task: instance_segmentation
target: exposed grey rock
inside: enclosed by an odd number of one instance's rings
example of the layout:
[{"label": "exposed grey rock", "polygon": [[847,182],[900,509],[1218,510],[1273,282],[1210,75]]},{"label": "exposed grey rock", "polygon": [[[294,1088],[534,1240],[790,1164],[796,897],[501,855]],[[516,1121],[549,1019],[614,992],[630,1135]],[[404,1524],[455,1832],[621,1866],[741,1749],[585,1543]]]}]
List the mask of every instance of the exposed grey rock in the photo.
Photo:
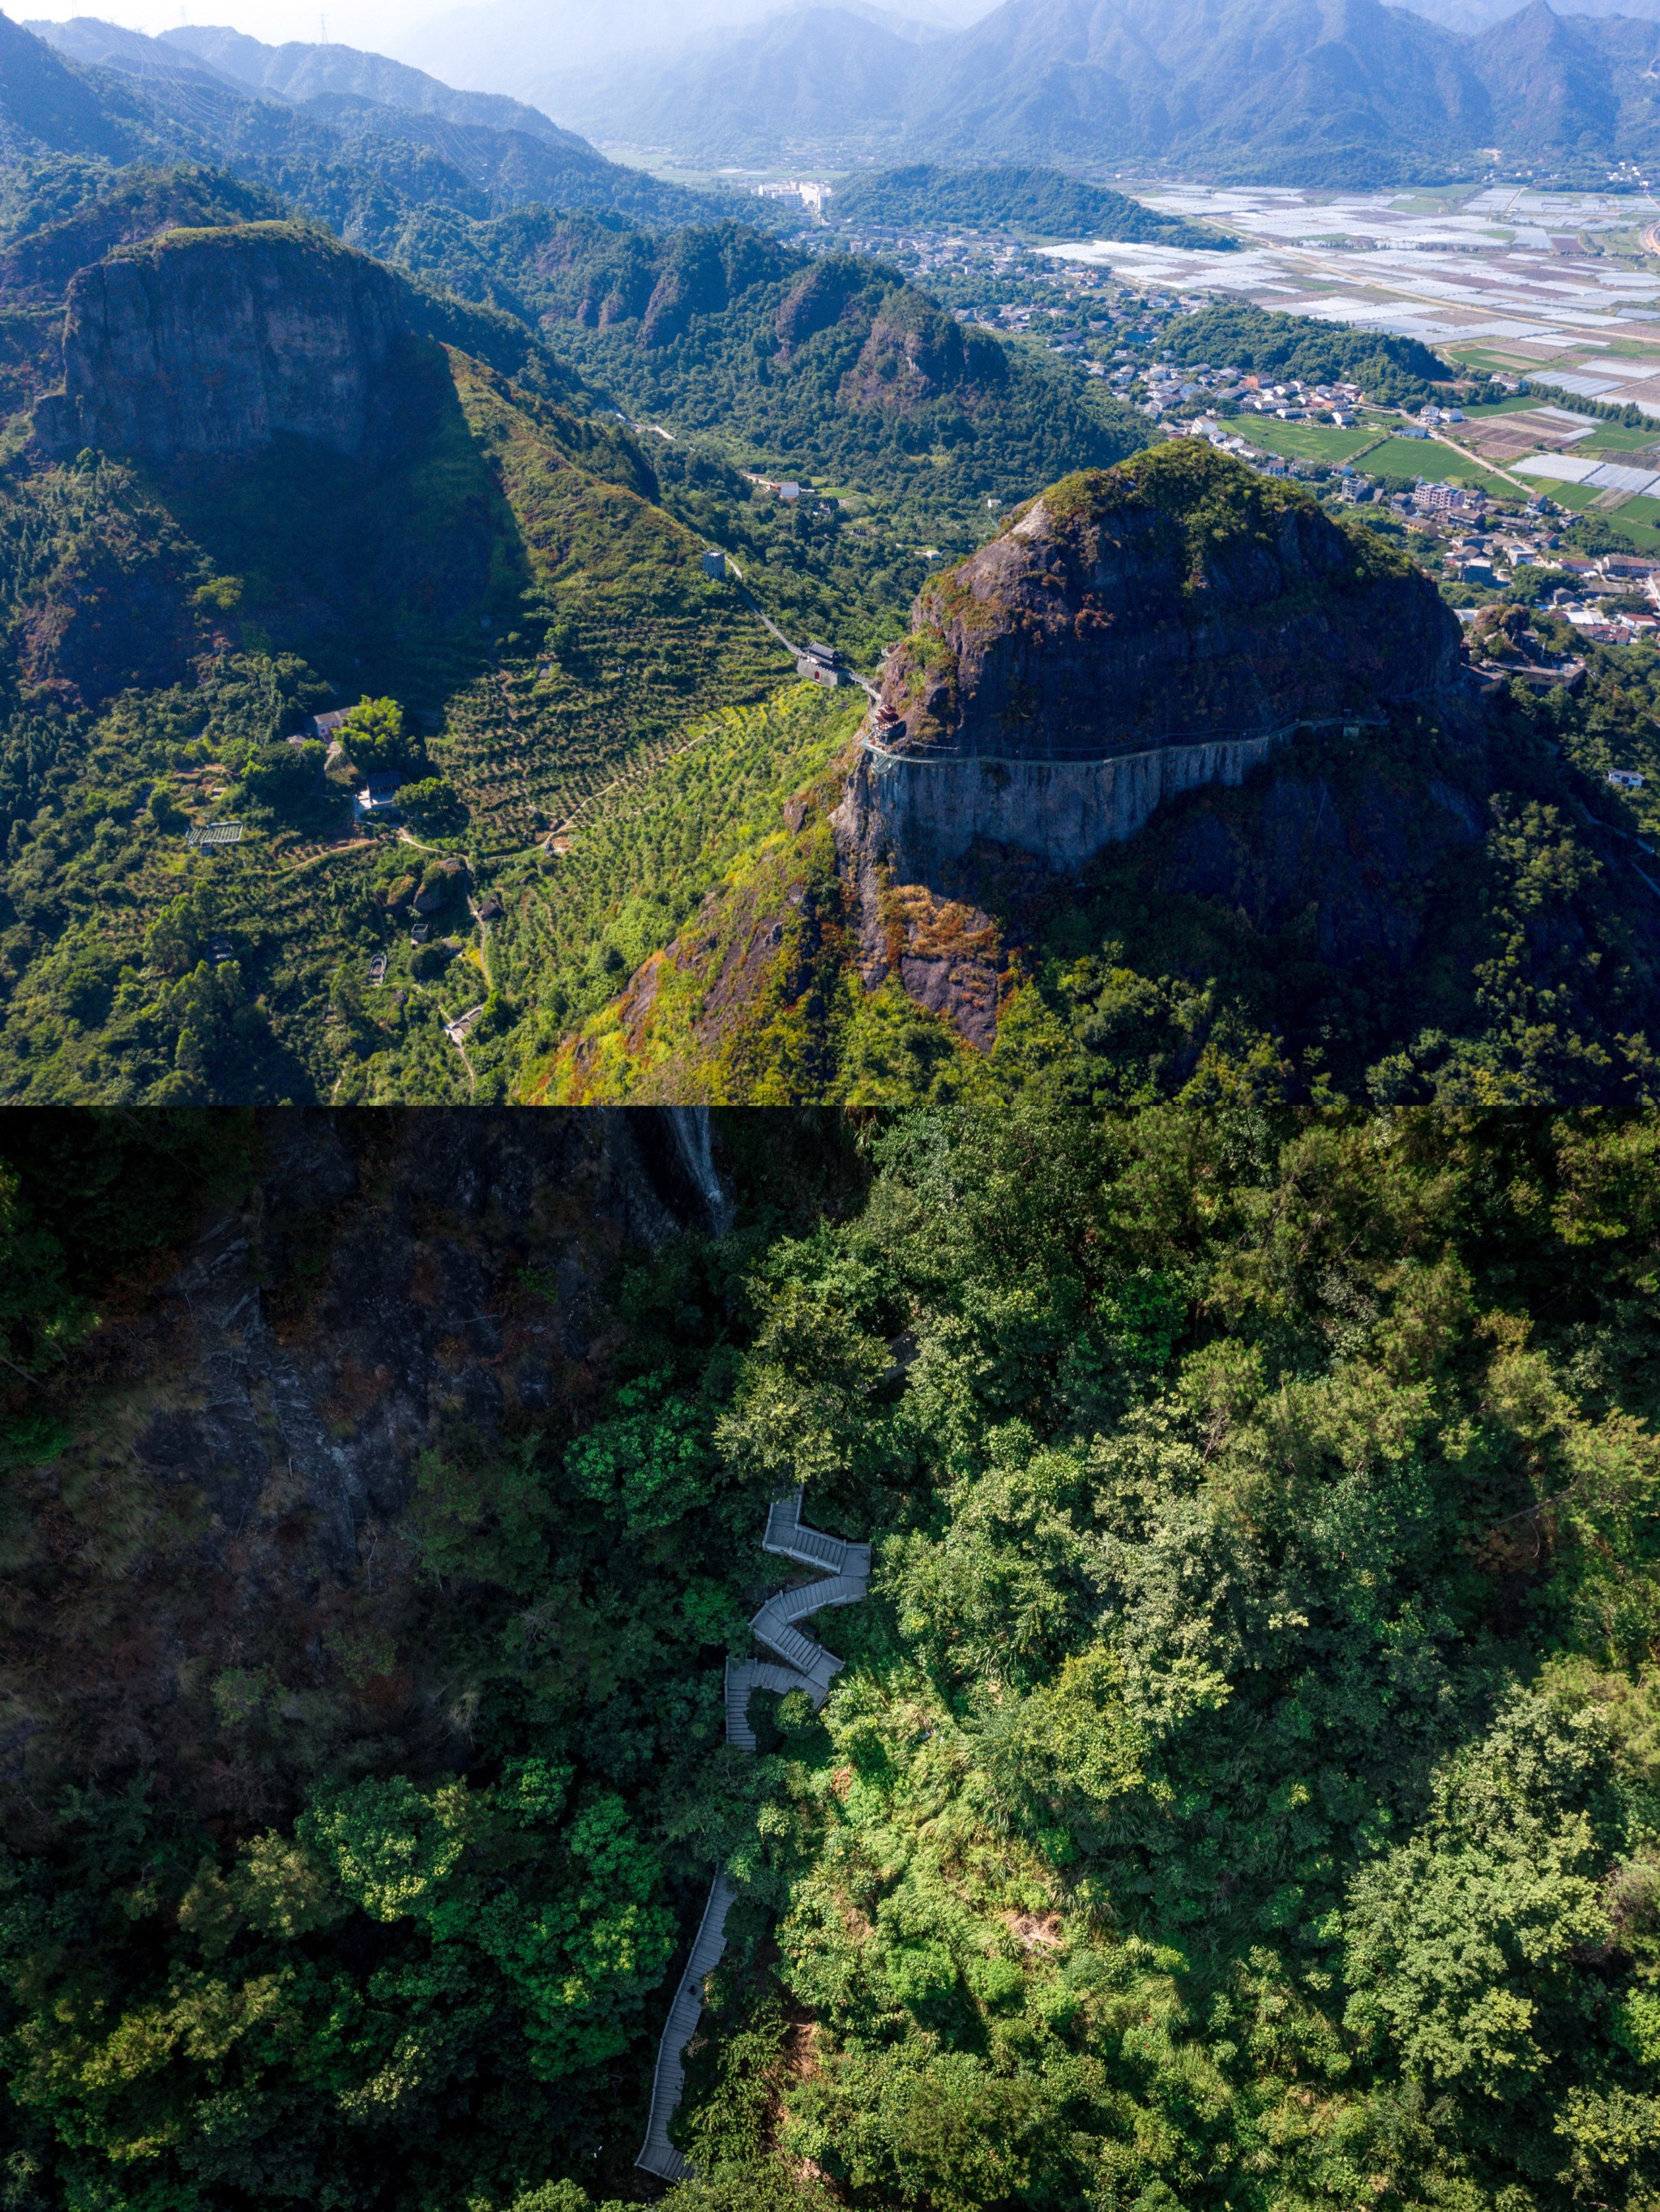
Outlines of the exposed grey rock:
[{"label": "exposed grey rock", "polygon": [[88,446],[155,460],[252,453],[286,434],[371,464],[391,459],[410,439],[410,403],[421,356],[437,350],[411,331],[404,289],[391,272],[316,230],[277,222],[174,232],[117,250],[72,279],[64,337],[64,391],[36,409],[37,436],[57,451]]}]

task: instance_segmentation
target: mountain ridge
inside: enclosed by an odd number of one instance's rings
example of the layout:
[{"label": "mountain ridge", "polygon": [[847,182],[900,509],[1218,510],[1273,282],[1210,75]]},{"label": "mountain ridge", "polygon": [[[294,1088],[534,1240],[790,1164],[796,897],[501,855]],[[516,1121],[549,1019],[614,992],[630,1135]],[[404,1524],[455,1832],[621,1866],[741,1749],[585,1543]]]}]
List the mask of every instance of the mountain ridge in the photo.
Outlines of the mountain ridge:
[{"label": "mountain ridge", "polygon": [[273,92],[255,93],[180,47],[87,17],[66,24],[42,23],[39,38],[8,20],[4,51],[12,57],[0,83],[0,125],[18,154],[86,155],[116,161],[206,161],[264,185],[355,240],[384,251],[417,207],[439,204],[473,216],[536,199],[626,209],[642,220],[684,219],[704,204],[696,196],[620,167],[544,118],[534,131],[455,118],[429,109],[392,106],[339,91],[300,105]]},{"label": "mountain ridge", "polygon": [[[836,29],[840,70],[825,63],[831,39],[823,11],[803,11],[708,35],[679,56],[581,75],[543,88],[543,102],[598,138],[711,158],[806,156],[845,165],[852,158],[1152,165],[1232,181],[1353,186],[1458,173],[1498,145],[1501,159],[1651,158],[1660,147],[1660,106],[1646,72],[1660,46],[1660,27],[1611,15],[1553,15],[1543,1],[1468,37],[1382,0],[1006,0],[987,16],[919,50],[848,15]],[[811,100],[791,90],[803,78],[812,86]]]},{"label": "mountain ridge", "polygon": [[230,27],[185,25],[157,33],[160,42],[205,61],[224,76],[258,93],[271,93],[300,104],[328,94],[349,94],[385,106],[437,114],[447,120],[515,131],[553,143],[591,152],[574,133],[563,131],[538,108],[501,94],[459,90],[418,69],[374,52],[342,45],[289,41],[274,46]]}]

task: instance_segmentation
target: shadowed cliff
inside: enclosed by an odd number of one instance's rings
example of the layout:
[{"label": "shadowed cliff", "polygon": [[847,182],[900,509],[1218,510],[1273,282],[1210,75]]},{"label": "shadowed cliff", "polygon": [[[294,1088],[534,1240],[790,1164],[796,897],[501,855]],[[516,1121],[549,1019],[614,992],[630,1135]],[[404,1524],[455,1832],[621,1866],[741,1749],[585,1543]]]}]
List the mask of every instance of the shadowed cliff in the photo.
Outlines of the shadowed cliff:
[{"label": "shadowed cliff", "polygon": [[1457,625],[1426,577],[1374,535],[1192,441],[1174,441],[1118,468],[1063,479],[959,568],[930,582],[856,741],[784,807],[786,829],[710,892],[692,922],[644,963],[612,1006],[566,1040],[526,1093],[566,1103],[626,1098],[916,1097],[1056,1079],[1118,1096],[1181,1087],[1209,1060],[1250,1060],[1255,1079],[1300,1084],[1312,1069],[1359,1093],[1527,1102],[1646,1098],[1651,1037],[1660,1032],[1652,884],[1639,846],[1524,700],[1482,699],[1463,671]]},{"label": "shadowed cliff", "polygon": [[420,427],[400,406],[399,358],[418,349],[403,284],[382,266],[305,226],[265,222],[176,230],[116,250],[72,278],[64,334],[64,392],[37,417],[46,441],[63,451],[86,444],[147,459],[254,453],[287,433],[344,456],[379,463],[412,446]]},{"label": "shadowed cliff", "polygon": [[1366,718],[1447,697],[1459,684],[1458,627],[1425,577],[1373,533],[1335,524],[1304,492],[1271,482],[1200,441],[1177,440],[1111,470],[1086,471],[1057,483],[991,543],[928,586],[917,603],[913,635],[891,659],[880,695],[884,742],[891,750],[1023,760],[1099,760],[1114,752],[1167,743],[1235,738],[1299,722]]}]

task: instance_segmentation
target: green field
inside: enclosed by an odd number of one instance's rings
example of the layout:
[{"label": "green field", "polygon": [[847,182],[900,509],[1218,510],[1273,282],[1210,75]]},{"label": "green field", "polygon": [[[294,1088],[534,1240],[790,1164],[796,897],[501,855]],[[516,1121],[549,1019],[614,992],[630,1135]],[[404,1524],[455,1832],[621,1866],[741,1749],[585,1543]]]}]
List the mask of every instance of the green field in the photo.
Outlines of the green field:
[{"label": "green field", "polygon": [[1423,477],[1431,482],[1450,482],[1480,487],[1493,497],[1510,500],[1518,496],[1518,488],[1461,451],[1433,440],[1418,441],[1395,437],[1376,447],[1365,456],[1365,468],[1371,473]]},{"label": "green field", "polygon": [[1221,427],[1264,449],[1288,459],[1315,460],[1337,465],[1370,444],[1377,434],[1375,430],[1364,428],[1344,429],[1310,423],[1288,422],[1252,416],[1226,419]]},{"label": "green field", "polygon": [[1652,556],[1660,556],[1660,499],[1645,495],[1634,498],[1608,514],[1608,519],[1613,526],[1631,537],[1643,554]]},{"label": "green field", "polygon": [[1463,410],[1469,420],[1484,420],[1510,413],[1527,411],[1540,404],[1537,399],[1529,394],[1517,394],[1503,401],[1467,408]]},{"label": "green field", "polygon": [[1629,538],[1643,555],[1660,556],[1660,500],[1645,496],[1631,499],[1612,510],[1596,507],[1602,489],[1595,486],[1541,482],[1541,490],[1559,507],[1572,515],[1592,514]]},{"label": "green field", "polygon": [[[1513,374],[1522,373],[1533,364],[1523,362],[1520,356],[1482,345],[1461,345],[1454,342],[1438,341],[1437,350],[1446,359],[1487,372],[1497,371]],[[1496,410],[1484,408],[1484,413]]]},{"label": "green field", "polygon": [[1627,453],[1648,447],[1660,447],[1660,422],[1640,428],[1633,428],[1610,423],[1600,426],[1591,437],[1581,442],[1574,451],[1585,453],[1603,452]]}]

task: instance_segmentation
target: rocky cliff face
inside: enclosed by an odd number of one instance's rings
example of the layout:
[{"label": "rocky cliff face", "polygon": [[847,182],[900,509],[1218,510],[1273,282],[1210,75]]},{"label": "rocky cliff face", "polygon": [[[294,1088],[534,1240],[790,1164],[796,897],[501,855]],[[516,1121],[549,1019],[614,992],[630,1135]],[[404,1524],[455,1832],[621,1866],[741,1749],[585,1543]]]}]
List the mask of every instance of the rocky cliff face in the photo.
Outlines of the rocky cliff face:
[{"label": "rocky cliff face", "polygon": [[1206,783],[1238,783],[1298,726],[1384,725],[1400,711],[1452,708],[1463,689],[1457,625],[1424,577],[1372,534],[1334,524],[1304,493],[1266,481],[1199,441],[1174,441],[1116,468],[1066,478],[917,602],[915,632],[890,659],[873,726],[877,747],[863,760],[842,821],[845,842],[871,859],[887,854],[900,878],[932,881],[979,842],[1019,848],[1055,867],[1073,868],[1139,830],[1164,800]]},{"label": "rocky cliff face", "polygon": [[[417,1646],[396,1657],[398,1594],[414,1586],[403,1523],[419,1455],[443,1441],[486,1456],[532,1430],[558,1433],[605,1389],[617,1333],[614,1292],[621,1264],[708,1217],[666,1116],[423,1112],[354,1116],[277,1110],[253,1128],[262,1169],[252,1185],[200,1221],[165,1281],[120,1296],[41,1401],[69,1441],[48,1466],[10,1477],[27,1504],[16,1599],[0,1640],[0,1808],[15,1814],[19,1790],[50,1790],[63,1775],[161,1766],[212,1814],[265,1818],[271,1781],[225,1759],[192,1709],[204,1668],[268,1668],[301,1700],[330,1684],[362,1724],[432,1745],[447,1727]],[[119,1559],[92,1532],[118,1496],[133,1502]]]},{"label": "rocky cliff face", "polygon": [[905,413],[951,392],[971,408],[982,392],[1007,381],[1006,359],[997,342],[979,331],[967,330],[922,294],[907,288],[892,292],[879,306],[858,360],[844,379],[840,395],[843,404]]},{"label": "rocky cliff face", "polygon": [[887,739],[891,750],[1025,761],[1094,760],[1165,744],[1236,739],[1294,722],[1361,719],[1444,697],[1458,683],[1458,627],[1425,578],[1370,533],[1341,528],[1304,494],[1264,479],[1201,441],[1181,439],[1116,468],[1065,478],[1001,535],[928,588],[916,605],[916,632],[889,664],[882,704],[899,726]]},{"label": "rocky cliff face", "polygon": [[287,223],[256,222],[204,230],[177,230],[117,252],[76,275],[70,288],[64,341],[64,392],[37,409],[37,433],[58,451],[88,446],[153,460],[252,453],[285,434],[372,464],[391,459],[410,440],[410,379],[393,372],[415,360],[425,343],[413,334],[402,286],[389,271],[319,233]]}]

